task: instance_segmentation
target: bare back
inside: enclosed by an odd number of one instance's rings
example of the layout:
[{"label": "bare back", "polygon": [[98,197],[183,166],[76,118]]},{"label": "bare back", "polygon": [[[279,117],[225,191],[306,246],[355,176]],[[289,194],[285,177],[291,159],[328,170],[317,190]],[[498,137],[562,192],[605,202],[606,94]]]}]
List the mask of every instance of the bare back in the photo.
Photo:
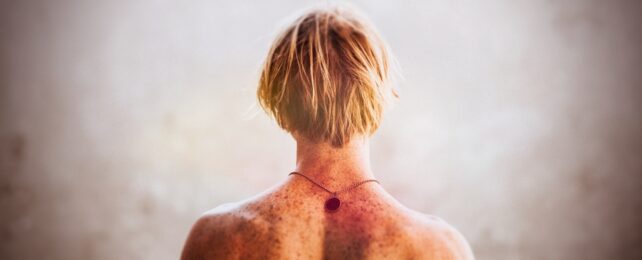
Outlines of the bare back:
[{"label": "bare back", "polygon": [[325,212],[324,205],[329,193],[375,178],[370,164],[369,139],[381,124],[384,110],[397,94],[392,80],[396,63],[387,46],[372,24],[355,10],[342,6],[325,6],[308,10],[284,28],[272,44],[262,67],[257,92],[259,104],[286,131],[295,139],[297,147],[294,170],[310,181],[300,178],[290,178],[283,184],[250,200],[218,207],[201,217],[194,226],[183,251],[182,259],[462,259],[473,259],[470,249],[461,235],[443,221],[414,212],[400,205],[378,185],[372,182],[341,194],[341,205],[336,212]]},{"label": "bare back", "polygon": [[398,203],[376,184],[370,184],[342,196],[342,206],[335,212],[326,212],[323,207],[323,202],[328,196],[302,180],[290,180],[284,184],[252,199],[240,203],[223,205],[207,213],[197,221],[193,228],[183,251],[182,259],[383,259],[473,259],[470,249],[461,235],[442,220],[417,213],[407,209]]}]

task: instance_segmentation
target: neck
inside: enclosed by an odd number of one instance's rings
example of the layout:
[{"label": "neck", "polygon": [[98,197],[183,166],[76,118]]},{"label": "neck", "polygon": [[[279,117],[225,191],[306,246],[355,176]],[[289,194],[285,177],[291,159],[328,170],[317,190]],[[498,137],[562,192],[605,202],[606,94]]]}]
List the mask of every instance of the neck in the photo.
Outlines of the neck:
[{"label": "neck", "polygon": [[338,189],[357,182],[374,178],[370,165],[369,150],[369,140],[365,137],[355,137],[348,143],[341,147],[337,148],[326,142],[313,142],[304,138],[295,138],[297,141],[297,154],[295,171],[303,174],[322,184],[331,189]]}]

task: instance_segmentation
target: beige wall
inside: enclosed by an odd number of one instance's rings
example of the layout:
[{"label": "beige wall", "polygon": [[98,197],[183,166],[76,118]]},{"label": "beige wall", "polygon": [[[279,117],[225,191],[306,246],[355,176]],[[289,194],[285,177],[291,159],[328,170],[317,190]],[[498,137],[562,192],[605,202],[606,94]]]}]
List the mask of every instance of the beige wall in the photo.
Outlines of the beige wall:
[{"label": "beige wall", "polygon": [[[241,200],[284,179],[294,164],[294,142],[253,105],[257,70],[280,20],[311,2],[289,1],[247,3],[240,1],[67,1],[3,1],[0,5],[0,62],[0,259],[176,259],[189,228],[200,213],[223,202]],[[401,98],[372,142],[373,167],[383,186],[407,206],[445,218],[468,238],[479,259],[642,259],[642,194],[642,39],[639,1],[464,1],[360,1],[356,3],[377,24],[399,59],[406,79],[401,85]]]}]

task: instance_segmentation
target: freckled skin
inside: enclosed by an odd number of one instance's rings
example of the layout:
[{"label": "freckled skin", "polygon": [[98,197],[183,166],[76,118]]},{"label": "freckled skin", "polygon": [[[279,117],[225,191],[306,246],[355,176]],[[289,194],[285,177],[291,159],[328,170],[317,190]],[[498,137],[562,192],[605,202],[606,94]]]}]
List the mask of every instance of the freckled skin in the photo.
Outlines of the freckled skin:
[{"label": "freckled skin", "polygon": [[[203,259],[442,259],[465,260],[474,258],[466,241],[456,230],[440,219],[415,212],[401,205],[378,184],[371,182],[338,195],[342,205],[334,212],[327,212],[324,208],[325,201],[330,198],[330,194],[302,177],[294,175],[288,177],[285,182],[257,196],[241,202],[222,205],[204,214],[194,225],[184,247],[182,255],[182,260]],[[355,183],[374,178],[370,167],[368,138],[364,136],[353,136],[350,142],[339,148],[324,142],[314,142],[294,132],[293,136],[297,142],[297,157],[295,171],[302,173],[333,192]]]},{"label": "freckled skin", "polygon": [[343,201],[337,212],[328,213],[322,207],[329,195],[301,178],[290,177],[286,182],[258,196],[238,203],[222,205],[204,214],[194,225],[183,250],[182,259],[383,259],[473,259],[472,252],[462,236],[445,222],[435,217],[420,214],[403,207],[384,191],[379,184],[369,183],[338,197]]}]

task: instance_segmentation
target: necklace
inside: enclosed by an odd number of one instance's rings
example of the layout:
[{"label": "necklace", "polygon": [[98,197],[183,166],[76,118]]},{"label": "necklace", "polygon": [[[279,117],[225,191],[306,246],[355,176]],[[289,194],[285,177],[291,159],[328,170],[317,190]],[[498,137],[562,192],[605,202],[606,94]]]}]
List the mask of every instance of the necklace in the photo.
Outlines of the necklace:
[{"label": "necklace", "polygon": [[331,194],[331,197],[325,201],[324,207],[328,212],[332,212],[337,211],[341,204],[341,201],[337,197],[338,194],[350,191],[366,183],[370,182],[374,182],[379,183],[376,179],[370,179],[358,182],[351,185],[343,189],[336,191],[332,191],[328,189],[322,185],[316,182],[307,176],[301,173],[297,172],[292,172],[288,175],[298,175],[303,177],[315,185],[319,187],[325,191]]}]

